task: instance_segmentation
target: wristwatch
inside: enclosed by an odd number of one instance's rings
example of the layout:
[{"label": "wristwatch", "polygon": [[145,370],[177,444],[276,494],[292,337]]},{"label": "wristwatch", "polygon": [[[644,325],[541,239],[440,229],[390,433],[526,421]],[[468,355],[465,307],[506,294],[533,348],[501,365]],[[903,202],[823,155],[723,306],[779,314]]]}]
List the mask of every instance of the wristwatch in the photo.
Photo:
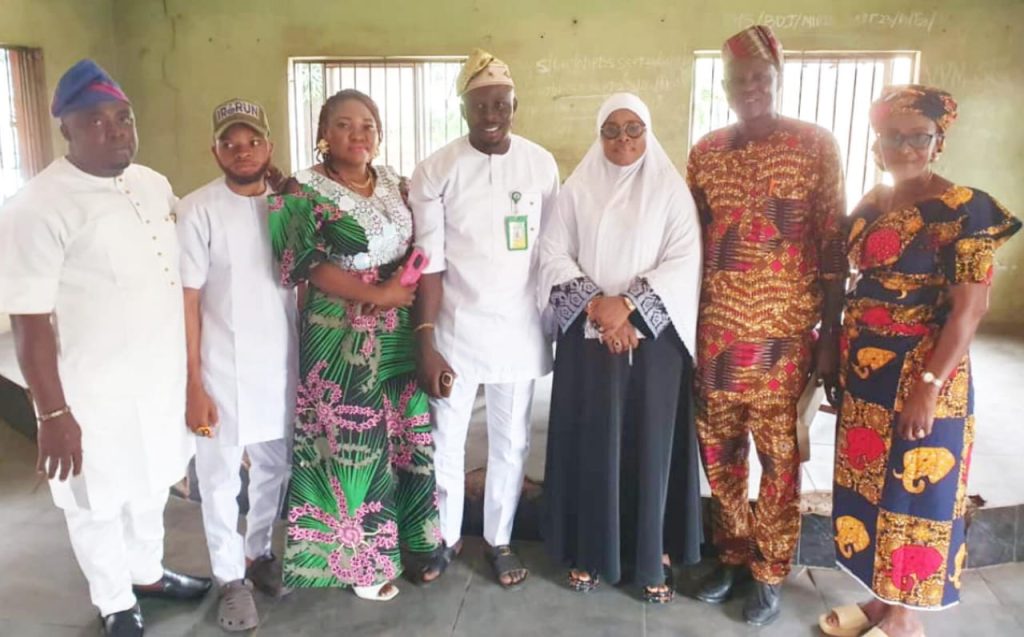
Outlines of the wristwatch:
[{"label": "wristwatch", "polygon": [[944,382],[940,379],[936,375],[929,371],[925,371],[920,377],[922,381],[931,385],[939,389],[943,388]]},{"label": "wristwatch", "polygon": [[623,295],[622,298],[627,308],[630,313],[634,312],[637,309],[635,303],[627,296]]}]

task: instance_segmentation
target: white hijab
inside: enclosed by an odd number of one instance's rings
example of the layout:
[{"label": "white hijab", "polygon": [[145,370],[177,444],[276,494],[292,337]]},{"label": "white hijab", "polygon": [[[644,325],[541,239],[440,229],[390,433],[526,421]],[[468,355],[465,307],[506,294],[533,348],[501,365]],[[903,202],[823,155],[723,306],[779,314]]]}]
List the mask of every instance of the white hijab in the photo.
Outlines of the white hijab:
[{"label": "white hijab", "polygon": [[[624,294],[636,277],[644,278],[661,299],[679,335],[695,360],[696,356],[696,326],[702,266],[700,227],[695,204],[687,186],[655,136],[648,107],[636,96],[624,92],[609,97],[600,108],[597,118],[598,137],[560,191],[554,216],[543,234],[540,245],[540,278],[539,301],[542,310],[547,308],[552,287],[586,275],[608,296]],[[599,130],[611,113],[620,109],[630,109],[646,126],[646,152],[630,166],[616,166],[605,157]]]}]

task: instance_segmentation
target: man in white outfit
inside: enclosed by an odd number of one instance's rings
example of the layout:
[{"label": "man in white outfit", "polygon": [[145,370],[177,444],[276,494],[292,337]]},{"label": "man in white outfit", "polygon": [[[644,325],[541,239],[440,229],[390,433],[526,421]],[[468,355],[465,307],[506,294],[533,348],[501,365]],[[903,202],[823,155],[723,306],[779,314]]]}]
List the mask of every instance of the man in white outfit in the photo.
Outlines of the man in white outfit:
[{"label": "man in white outfit", "polygon": [[178,574],[163,568],[164,510],[170,487],[183,477],[194,447],[185,425],[185,339],[171,186],[163,176],[132,161],[138,146],[131,104],[115,81],[92,60],[82,60],[68,70],[57,85],[51,109],[68,144],[68,154],[52,162],[0,210],[0,312],[10,313],[20,366],[32,393],[38,416],[39,471],[47,475],[55,504],[64,511],[73,551],[89,586],[91,601],[98,607],[107,636],[142,636],[144,625],[137,597],[192,599],[205,595],[211,580]]},{"label": "man in white outfit", "polygon": [[435,464],[444,547],[422,571],[423,581],[436,580],[460,551],[465,485],[465,445],[472,409],[479,386],[484,385],[487,411],[488,453],[484,509],[484,537],[489,545],[488,557],[503,587],[519,585],[529,573],[510,546],[514,516],[520,495],[528,449],[534,381],[551,370],[551,351],[536,304],[537,270],[536,246],[544,217],[552,211],[560,183],[554,156],[537,144],[510,132],[517,103],[509,67],[479,48],[469,57],[457,81],[469,133],[423,160],[412,176],[410,194],[416,229],[415,240],[431,260],[419,287],[416,315],[420,382],[431,398],[434,422]]},{"label": "man in white outfit", "polygon": [[[293,417],[297,366],[296,299],[291,287],[281,286],[272,255],[268,224],[267,194],[272,148],[266,114],[259,104],[235,98],[214,109],[212,153],[223,175],[183,198],[176,207],[181,253],[181,276],[184,293],[188,358],[187,424],[197,434],[196,467],[206,536],[213,573],[221,589],[219,624],[227,631],[249,630],[259,625],[252,587],[276,597],[282,593],[280,564],[271,553],[272,529],[280,511],[290,465],[290,424]],[[244,539],[237,531],[240,470],[244,455],[248,457],[248,509]]]}]

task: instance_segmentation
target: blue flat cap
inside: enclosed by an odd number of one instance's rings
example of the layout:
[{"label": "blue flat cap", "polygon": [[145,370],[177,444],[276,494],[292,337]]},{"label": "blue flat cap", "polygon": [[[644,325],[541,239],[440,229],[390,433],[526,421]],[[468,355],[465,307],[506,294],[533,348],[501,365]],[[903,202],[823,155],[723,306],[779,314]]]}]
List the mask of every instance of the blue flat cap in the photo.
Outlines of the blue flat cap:
[{"label": "blue flat cap", "polygon": [[58,83],[51,106],[51,114],[58,119],[71,112],[96,105],[103,102],[112,101],[131,103],[121,88],[106,71],[91,59],[82,59],[65,72]]}]

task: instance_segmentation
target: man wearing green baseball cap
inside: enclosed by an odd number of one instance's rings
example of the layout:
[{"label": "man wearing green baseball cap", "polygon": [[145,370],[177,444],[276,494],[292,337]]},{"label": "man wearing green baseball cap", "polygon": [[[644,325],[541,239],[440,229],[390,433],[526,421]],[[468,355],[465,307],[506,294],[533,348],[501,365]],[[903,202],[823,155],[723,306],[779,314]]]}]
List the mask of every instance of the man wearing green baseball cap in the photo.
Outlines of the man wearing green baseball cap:
[{"label": "man wearing green baseball cap", "polygon": [[[267,199],[273,147],[266,113],[260,104],[233,98],[214,109],[212,153],[223,174],[181,200],[176,206],[185,309],[188,371],[186,423],[196,436],[196,463],[205,532],[214,576],[220,588],[219,624],[227,631],[250,630],[259,624],[252,592],[253,586],[274,597],[282,594],[280,563],[271,552],[272,525],[280,508],[289,471],[288,443],[294,403],[297,363],[296,302],[293,290],[279,284],[269,239]],[[248,512],[245,537],[237,533],[239,472],[244,454],[249,458]]]}]

